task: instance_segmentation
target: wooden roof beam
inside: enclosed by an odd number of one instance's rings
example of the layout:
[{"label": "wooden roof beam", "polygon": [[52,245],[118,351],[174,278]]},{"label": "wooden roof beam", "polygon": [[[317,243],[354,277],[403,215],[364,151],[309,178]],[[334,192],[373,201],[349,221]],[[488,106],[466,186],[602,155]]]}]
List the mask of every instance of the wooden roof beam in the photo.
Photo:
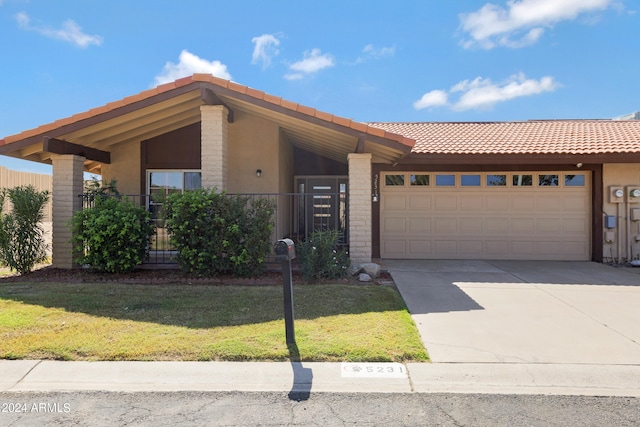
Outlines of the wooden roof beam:
[{"label": "wooden roof beam", "polygon": [[68,142],[63,140],[59,140],[54,138],[44,137],[43,147],[43,151],[56,154],[70,154],[84,157],[88,160],[96,161],[105,164],[110,164],[110,152],[105,151]]}]

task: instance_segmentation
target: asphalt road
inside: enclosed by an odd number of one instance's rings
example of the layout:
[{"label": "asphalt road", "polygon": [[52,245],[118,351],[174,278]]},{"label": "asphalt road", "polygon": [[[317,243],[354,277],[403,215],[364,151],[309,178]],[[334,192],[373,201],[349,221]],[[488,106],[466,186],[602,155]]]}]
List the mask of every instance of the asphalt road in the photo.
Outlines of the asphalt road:
[{"label": "asphalt road", "polygon": [[176,426],[437,426],[637,426],[640,422],[640,398],[607,397],[463,394],[373,394],[317,393],[293,396],[282,393],[203,392],[143,393],[81,392],[63,393],[0,393],[0,426]]}]

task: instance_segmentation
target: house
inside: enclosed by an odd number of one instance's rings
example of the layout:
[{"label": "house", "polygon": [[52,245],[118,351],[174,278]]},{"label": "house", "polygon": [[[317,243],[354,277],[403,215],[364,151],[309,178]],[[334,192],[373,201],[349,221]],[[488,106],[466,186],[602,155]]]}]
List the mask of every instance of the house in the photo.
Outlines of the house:
[{"label": "house", "polygon": [[101,174],[104,180],[116,179],[121,193],[142,194],[211,186],[233,193],[306,194],[301,206],[294,208],[292,198],[278,208],[276,239],[316,228],[316,221],[341,230],[347,238],[353,263],[361,263],[376,258],[458,259],[501,259],[622,261],[640,257],[640,190],[640,140],[640,120],[562,120],[489,123],[361,123],[303,106],[249,87],[207,75],[194,75],[0,140],[0,154],[53,164],[53,263],[60,268],[72,268],[70,237],[67,221],[80,206],[84,170]]}]

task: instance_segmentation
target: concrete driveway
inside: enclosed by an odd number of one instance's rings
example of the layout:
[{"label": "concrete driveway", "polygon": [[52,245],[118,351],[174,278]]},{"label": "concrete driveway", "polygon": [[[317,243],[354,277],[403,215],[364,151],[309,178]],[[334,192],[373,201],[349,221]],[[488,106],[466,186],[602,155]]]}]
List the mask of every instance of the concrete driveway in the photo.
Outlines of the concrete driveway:
[{"label": "concrete driveway", "polygon": [[433,362],[450,363],[504,363],[640,365],[640,269],[617,268],[591,262],[499,261],[384,260],[384,265],[391,274],[411,313]]}]

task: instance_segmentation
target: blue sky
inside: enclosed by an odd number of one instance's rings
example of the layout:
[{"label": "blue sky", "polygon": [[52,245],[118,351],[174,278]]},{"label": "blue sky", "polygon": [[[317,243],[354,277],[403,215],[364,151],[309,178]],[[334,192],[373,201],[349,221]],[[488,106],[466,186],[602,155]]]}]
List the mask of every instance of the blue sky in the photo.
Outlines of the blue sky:
[{"label": "blue sky", "polygon": [[[104,0],[0,0],[0,138],[93,108],[194,72],[207,72],[327,112],[361,121],[501,121],[574,118],[610,118],[640,110],[640,6],[636,0],[454,0],[397,1],[213,0]],[[50,172],[49,167],[0,156],[0,165],[19,170]]]}]

